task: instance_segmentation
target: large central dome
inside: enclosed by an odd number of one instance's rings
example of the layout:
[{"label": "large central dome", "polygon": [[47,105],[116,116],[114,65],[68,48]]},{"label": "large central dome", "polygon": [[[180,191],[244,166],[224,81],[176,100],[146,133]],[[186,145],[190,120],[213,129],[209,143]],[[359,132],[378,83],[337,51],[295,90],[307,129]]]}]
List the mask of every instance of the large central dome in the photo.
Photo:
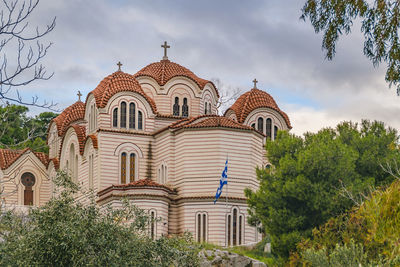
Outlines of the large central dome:
[{"label": "large central dome", "polygon": [[186,68],[182,66],[167,59],[164,59],[158,62],[152,63],[143,68],[134,75],[136,77],[147,76],[153,78],[161,86],[165,85],[169,80],[175,77],[183,76],[192,80],[198,85],[200,89],[203,89],[206,84],[210,82],[210,81],[200,78],[193,73],[193,72]]}]

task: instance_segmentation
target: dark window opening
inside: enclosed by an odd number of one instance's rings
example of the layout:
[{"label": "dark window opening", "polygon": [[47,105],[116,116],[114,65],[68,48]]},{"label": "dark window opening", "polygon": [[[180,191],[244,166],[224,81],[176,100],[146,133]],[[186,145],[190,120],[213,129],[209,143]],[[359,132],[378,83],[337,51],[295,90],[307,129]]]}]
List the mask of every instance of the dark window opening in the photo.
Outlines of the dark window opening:
[{"label": "dark window opening", "polygon": [[134,103],[131,103],[129,107],[129,128],[131,129],[135,129],[135,114],[136,110],[135,105]]},{"label": "dark window opening", "polygon": [[175,101],[173,107],[173,115],[175,116],[179,116],[180,109],[179,102],[179,98],[177,97],[175,97]]},{"label": "dark window opening", "polygon": [[121,105],[120,123],[120,127],[122,128],[126,128],[126,103],[124,102],[122,102]]}]

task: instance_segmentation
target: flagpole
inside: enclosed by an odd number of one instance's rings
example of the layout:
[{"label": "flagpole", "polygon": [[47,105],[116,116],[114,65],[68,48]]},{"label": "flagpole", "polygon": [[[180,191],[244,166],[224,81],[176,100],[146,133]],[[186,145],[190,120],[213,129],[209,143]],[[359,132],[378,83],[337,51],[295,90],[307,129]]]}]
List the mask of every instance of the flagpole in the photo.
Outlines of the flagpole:
[{"label": "flagpole", "polygon": [[[228,186],[228,182],[227,180],[226,187],[227,185],[226,196],[226,219],[228,223],[227,217],[228,219],[228,190],[229,184]],[[226,240],[227,244],[227,247],[229,247],[228,241],[229,239],[229,237],[226,238],[227,242]],[[228,161],[229,157],[228,159],[228,155],[227,153],[227,157],[226,161]],[[229,227],[228,224],[227,227]]]}]

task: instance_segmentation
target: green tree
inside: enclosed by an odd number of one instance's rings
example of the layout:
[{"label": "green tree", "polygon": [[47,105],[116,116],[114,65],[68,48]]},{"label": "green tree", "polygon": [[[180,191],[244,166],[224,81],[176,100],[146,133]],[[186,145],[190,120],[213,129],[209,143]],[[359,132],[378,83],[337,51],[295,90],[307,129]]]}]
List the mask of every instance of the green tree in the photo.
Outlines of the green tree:
[{"label": "green tree", "polygon": [[[146,229],[150,219],[143,210],[139,209],[126,200],[120,209],[108,207],[100,209],[90,193],[86,194],[77,187],[65,173],[59,173],[55,180],[56,186],[61,186],[62,190],[57,193],[58,197],[53,198],[42,207],[30,210],[28,215],[23,215],[13,212],[3,212],[0,221],[0,266],[169,266],[198,266],[197,247],[186,234],[181,237],[162,237],[153,241],[148,235]],[[76,200],[77,193],[90,198],[82,198],[86,204]]]},{"label": "green tree", "polygon": [[43,152],[47,152],[48,148],[46,143],[47,133],[47,128],[50,122],[58,114],[51,112],[44,112],[34,117],[27,117],[28,108],[24,106],[14,105],[6,105],[1,107],[0,108],[0,148],[7,148],[20,149],[28,147],[32,148],[34,151]]},{"label": "green tree", "polygon": [[385,79],[391,85],[397,86],[397,94],[400,94],[400,44],[399,40],[400,12],[400,2],[396,0],[376,0],[372,1],[362,0],[307,0],[302,9],[302,19],[309,19],[316,33],[323,32],[323,38],[322,47],[326,52],[326,57],[330,60],[334,57],[336,50],[336,45],[341,35],[350,33],[355,20],[361,19],[361,31],[364,36],[364,45],[363,52],[372,62],[375,67],[383,62],[387,64],[387,69]]},{"label": "green tree", "polygon": [[260,182],[260,188],[255,193],[248,189],[245,191],[250,209],[250,220],[261,221],[267,233],[271,235],[273,254],[286,258],[291,250],[295,250],[296,244],[304,238],[311,236],[312,229],[324,223],[330,218],[346,211],[356,203],[360,203],[362,199],[360,193],[366,194],[371,188],[391,182],[393,178],[382,169],[380,164],[388,161],[399,160],[399,151],[397,147],[398,135],[394,129],[387,128],[380,122],[363,121],[360,126],[349,122],[343,122],[334,129],[329,128],[323,129],[316,134],[308,133],[302,138],[283,131],[278,133],[276,141],[267,140],[266,147],[268,158],[275,168],[269,169],[257,169],[257,176]]}]

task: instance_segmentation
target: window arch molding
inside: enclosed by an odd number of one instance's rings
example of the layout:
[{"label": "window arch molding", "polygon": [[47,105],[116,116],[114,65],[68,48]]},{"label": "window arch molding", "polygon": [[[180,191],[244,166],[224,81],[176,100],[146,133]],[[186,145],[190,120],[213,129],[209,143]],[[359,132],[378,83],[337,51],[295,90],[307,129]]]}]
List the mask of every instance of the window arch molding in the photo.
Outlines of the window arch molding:
[{"label": "window arch molding", "polygon": [[155,209],[150,209],[149,211],[148,209],[149,223],[148,229],[149,237],[153,240],[157,238],[157,224],[158,226],[157,219],[157,210]]},{"label": "window arch molding", "polygon": [[194,233],[195,241],[200,243],[201,242],[207,242],[208,240],[209,226],[209,219],[208,212],[204,211],[199,211],[195,213],[195,229]]},{"label": "window arch molding", "polygon": [[225,228],[226,226],[225,238],[226,236],[225,244],[228,246],[232,246],[243,245],[245,242],[245,228],[246,220],[245,213],[241,212],[241,210],[239,206],[232,206],[230,210],[226,215]]},{"label": "window arch molding", "polygon": [[18,171],[18,177],[19,181],[18,188],[18,205],[24,205],[24,192],[25,186],[22,184],[21,179],[23,174],[28,172],[33,174],[34,175],[36,180],[34,185],[32,186],[33,196],[33,206],[38,206],[40,203],[40,190],[42,182],[43,177],[39,171],[35,168],[29,167],[30,166],[25,167],[21,166],[23,167]]},{"label": "window arch molding", "polygon": [[157,182],[159,182],[161,184],[166,184],[168,181],[168,166],[165,161],[161,161],[163,162],[159,165],[157,173],[158,177],[157,178]]},{"label": "window arch molding", "polygon": [[125,183],[129,183],[130,181],[130,171],[131,173],[130,166],[130,156],[131,154],[135,154],[134,158],[135,162],[134,167],[135,167],[134,174],[134,180],[137,180],[139,177],[139,169],[141,158],[143,158],[143,154],[139,147],[135,144],[126,142],[121,144],[115,149],[114,154],[118,159],[118,182],[121,183],[123,179],[122,180],[122,175],[121,170],[123,166],[122,165],[122,155],[124,152],[126,157],[125,160]]},{"label": "window arch molding", "polygon": [[[145,109],[141,108],[141,102],[136,99],[128,99],[122,98],[111,107],[110,112],[110,123],[111,128],[114,128],[130,130],[145,130],[145,119],[147,113]],[[134,116],[131,115],[131,109],[132,105],[133,107]],[[132,117],[135,122],[132,128],[131,121]]]},{"label": "window arch molding", "polygon": [[[120,126],[119,122],[120,116],[120,108],[121,102],[127,102],[127,118],[129,111],[129,103],[134,102],[136,106],[136,110],[140,110],[143,115],[143,126],[145,126],[145,118],[155,115],[153,111],[152,107],[148,101],[141,95],[135,92],[127,91],[119,92],[111,97],[104,109],[101,109],[101,113],[106,113],[109,117],[109,127],[113,128],[113,112],[115,108],[118,108],[118,129]],[[129,128],[128,119],[127,121],[128,130]],[[145,129],[145,127],[142,128]]]},{"label": "window arch molding", "polygon": [[250,112],[250,113],[246,118],[243,123],[244,124],[249,126],[253,123],[256,123],[257,126],[257,119],[260,117],[264,118],[264,127],[265,125],[265,120],[269,117],[272,121],[272,125],[277,125],[279,129],[283,130],[287,130],[288,128],[286,122],[280,113],[270,108],[258,108]]}]

